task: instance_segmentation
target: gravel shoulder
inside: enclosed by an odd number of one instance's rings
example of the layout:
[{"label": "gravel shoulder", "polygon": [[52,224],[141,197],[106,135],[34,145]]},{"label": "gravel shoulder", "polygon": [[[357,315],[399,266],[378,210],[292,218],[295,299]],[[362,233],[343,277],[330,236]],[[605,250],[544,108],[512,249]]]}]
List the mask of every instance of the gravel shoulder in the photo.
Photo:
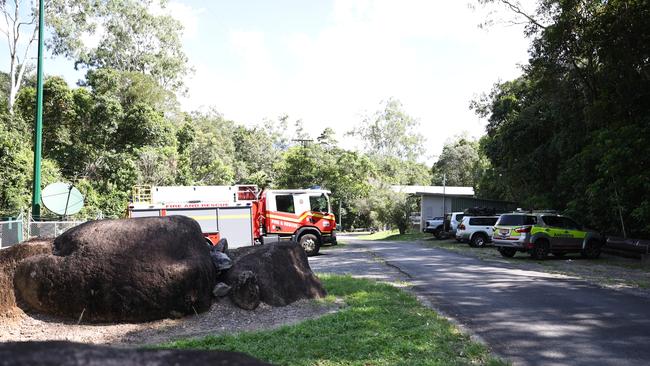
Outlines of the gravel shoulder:
[{"label": "gravel shoulder", "polygon": [[215,302],[207,312],[178,319],[166,319],[152,322],[136,324],[86,324],[73,321],[33,314],[22,314],[17,319],[0,321],[0,342],[61,340],[97,344],[108,344],[127,347],[168,342],[183,338],[192,338],[210,335],[232,334],[245,331],[268,330],[322,316],[336,311],[343,305],[337,302],[313,300],[301,300],[284,307],[273,307],[262,303],[256,310],[249,311],[238,308],[229,299],[225,298]]},{"label": "gravel shoulder", "polygon": [[419,244],[429,247],[433,247],[476,258],[489,262],[506,263],[520,268],[575,277],[602,287],[630,292],[650,298],[650,264],[633,259],[623,258],[603,253],[598,260],[582,259],[579,254],[571,254],[561,258],[550,256],[544,261],[532,260],[528,255],[519,253],[513,258],[503,258],[494,247],[474,248],[465,243],[459,243],[454,240],[437,240],[433,239],[418,240]]}]

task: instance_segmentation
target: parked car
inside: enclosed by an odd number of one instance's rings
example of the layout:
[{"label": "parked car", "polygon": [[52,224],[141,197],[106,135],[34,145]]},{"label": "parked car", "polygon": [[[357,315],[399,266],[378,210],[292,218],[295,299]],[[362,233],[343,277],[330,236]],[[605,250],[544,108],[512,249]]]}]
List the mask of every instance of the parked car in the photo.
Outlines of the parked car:
[{"label": "parked car", "polygon": [[419,212],[412,212],[409,216],[409,220],[410,220],[412,225],[416,225],[419,226],[421,221],[421,217]]},{"label": "parked car", "polygon": [[462,242],[466,242],[473,247],[482,247],[491,242],[494,226],[499,218],[499,216],[465,216],[460,224],[458,225],[456,233],[456,239]]},{"label": "parked car", "polygon": [[604,243],[604,237],[597,232],[584,227],[568,217],[552,213],[536,213],[513,213],[501,215],[495,226],[492,238],[495,246],[503,257],[512,257],[518,252],[528,252],[534,259],[543,259],[550,253],[558,257],[570,253],[580,253],[583,257],[595,259],[599,257]]},{"label": "parked car", "polygon": [[451,237],[455,237],[458,225],[462,222],[463,218],[466,216],[464,212],[455,212],[445,215],[445,226],[444,228],[446,233]]},{"label": "parked car", "polygon": [[425,226],[424,224],[423,232],[430,233],[434,235],[435,237],[439,239],[442,232],[443,232],[444,228],[444,218],[442,217],[433,217],[435,218],[425,220]]}]

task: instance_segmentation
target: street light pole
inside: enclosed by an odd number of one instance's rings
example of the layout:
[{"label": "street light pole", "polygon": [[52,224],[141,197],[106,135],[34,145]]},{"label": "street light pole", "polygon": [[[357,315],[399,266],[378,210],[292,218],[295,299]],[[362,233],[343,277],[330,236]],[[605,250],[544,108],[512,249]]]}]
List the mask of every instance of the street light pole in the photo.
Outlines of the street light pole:
[{"label": "street light pole", "polygon": [[32,217],[36,218],[40,217],[41,205],[40,201],[41,197],[41,166],[42,144],[42,125],[43,103],[43,59],[44,39],[43,35],[44,31],[44,0],[39,0],[39,5],[38,42],[37,84],[36,112],[34,134],[34,155],[33,178],[33,183],[32,204],[31,209]]},{"label": "street light pole", "polygon": [[443,223],[444,221],[446,212],[446,174],[443,174],[443,213],[442,211]]}]

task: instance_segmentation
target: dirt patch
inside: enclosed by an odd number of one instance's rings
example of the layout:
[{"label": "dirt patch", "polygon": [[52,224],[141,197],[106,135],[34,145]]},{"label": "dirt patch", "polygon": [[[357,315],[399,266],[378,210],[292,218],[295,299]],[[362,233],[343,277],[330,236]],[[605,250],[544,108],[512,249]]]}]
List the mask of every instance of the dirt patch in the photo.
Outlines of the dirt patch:
[{"label": "dirt patch", "polygon": [[35,238],[26,242],[1,250],[0,251],[0,320],[7,321],[23,313],[16,305],[16,299],[14,289],[14,278],[15,270],[19,262],[27,258],[52,252],[53,244],[53,239]]},{"label": "dirt patch", "polygon": [[543,261],[533,260],[526,254],[519,253],[513,258],[503,258],[494,247],[476,248],[470,247],[466,244],[453,241],[422,240],[418,242],[426,246],[434,247],[477,258],[484,260],[511,264],[523,269],[559,274],[576,277],[598,286],[619,290],[630,291],[638,295],[650,298],[650,264],[644,263],[638,260],[619,257],[603,253],[600,258],[595,260],[582,258],[577,254],[570,254],[562,258],[558,258],[551,255]]},{"label": "dirt patch", "polygon": [[62,340],[98,344],[110,344],[128,346],[163,343],[183,338],[193,338],[209,335],[232,334],[238,332],[271,329],[289,324],[293,324],[337,311],[342,305],[338,303],[331,303],[314,300],[301,300],[283,307],[273,307],[263,303],[252,311],[243,310],[235,306],[227,297],[212,304],[208,312],[179,319],[166,319],[147,323],[131,324],[85,324],[77,325],[75,321],[64,320],[47,316],[23,314],[18,322],[0,322],[0,342]]}]

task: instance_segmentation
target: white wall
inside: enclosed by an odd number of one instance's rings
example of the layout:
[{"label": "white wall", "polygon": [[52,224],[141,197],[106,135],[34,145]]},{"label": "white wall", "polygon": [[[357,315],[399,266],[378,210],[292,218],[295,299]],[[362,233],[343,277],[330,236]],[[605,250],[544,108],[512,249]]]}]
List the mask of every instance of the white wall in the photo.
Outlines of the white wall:
[{"label": "white wall", "polygon": [[[431,196],[423,195],[421,201],[421,219],[420,230],[424,229],[424,224],[425,220],[444,215],[443,208],[443,198],[439,196]],[[444,210],[447,212],[451,211],[452,197],[445,197],[445,206]]]}]

